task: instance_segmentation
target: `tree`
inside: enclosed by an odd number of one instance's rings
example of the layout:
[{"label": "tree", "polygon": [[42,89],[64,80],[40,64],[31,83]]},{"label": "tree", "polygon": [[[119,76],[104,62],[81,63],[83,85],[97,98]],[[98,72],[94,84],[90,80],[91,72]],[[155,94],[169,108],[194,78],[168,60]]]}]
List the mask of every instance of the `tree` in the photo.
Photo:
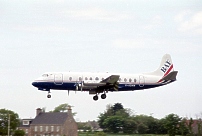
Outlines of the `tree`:
[{"label": "tree", "polygon": [[144,133],[142,130],[141,133],[152,134],[157,134],[158,132],[159,126],[160,128],[159,124],[159,120],[154,118],[155,117],[144,115],[138,115],[134,117],[134,118],[137,123],[138,127],[137,128],[138,133],[139,131],[139,126],[142,127],[144,127]]},{"label": "tree", "polygon": [[103,112],[105,113],[100,113],[100,115],[98,117],[98,122],[101,128],[105,131],[116,133],[120,132],[118,131],[123,131],[125,133],[129,133],[127,134],[134,133],[136,128],[136,123],[134,119],[133,121],[133,117],[132,110],[128,109],[125,109],[121,103],[115,103],[113,106],[109,105],[107,105],[106,111]]},{"label": "tree", "polygon": [[179,130],[182,136],[183,136],[187,135],[189,130],[188,131],[187,123],[186,125],[187,119],[185,118],[183,118],[179,124]]},{"label": "tree", "polygon": [[53,112],[67,112],[68,110],[68,106],[70,106],[66,103],[62,104],[60,104],[60,105],[54,108]]},{"label": "tree", "polygon": [[[71,107],[69,104],[65,103],[63,104],[58,105],[60,106],[55,107],[53,111],[50,112],[67,112],[69,107]],[[73,112],[72,115],[75,116],[76,114],[76,112]]]},{"label": "tree", "polygon": [[136,127],[137,129],[137,124],[135,120],[131,117],[129,118],[127,118],[123,120],[123,133],[130,134],[135,133]]},{"label": "tree", "polygon": [[113,110],[111,109],[113,109],[111,105],[109,103],[106,107],[106,111],[103,112],[105,113],[100,113],[100,115],[98,117],[98,122],[100,127],[105,131],[106,131],[106,127],[104,123],[105,119],[106,119],[110,116],[111,116],[115,115],[113,114]]},{"label": "tree", "polygon": [[178,115],[174,114],[171,114],[167,115],[164,119],[164,125],[168,132],[169,136],[174,136],[178,133],[178,129],[179,127],[178,126],[181,120],[181,119]]},{"label": "tree", "polygon": [[8,123],[10,122],[9,128],[10,126],[10,132],[11,132],[16,129],[19,124],[19,118],[18,114],[10,110],[2,109],[0,109],[0,135],[7,135],[8,131]]},{"label": "tree", "polygon": [[198,136],[202,136],[201,135],[202,122],[201,118],[200,117],[197,121],[198,131]]},{"label": "tree", "polygon": [[109,131],[114,133],[118,133],[123,127],[123,122],[124,122],[122,117],[120,116],[112,116],[108,117],[106,120],[105,118],[104,124]]},{"label": "tree", "polygon": [[192,136],[193,134],[193,130],[192,126],[194,122],[192,118],[190,118],[190,119],[187,123],[189,134]]},{"label": "tree", "polygon": [[115,103],[112,108],[114,114],[115,116],[116,112],[121,110],[124,109],[122,104],[120,103]]},{"label": "tree", "polygon": [[13,136],[24,136],[25,134],[26,133],[22,130],[16,130],[15,129],[14,134]]},{"label": "tree", "polygon": [[137,132],[140,134],[145,134],[148,128],[144,123],[141,123],[137,125]]},{"label": "tree", "polygon": [[157,134],[167,134],[167,130],[164,125],[165,119],[160,119],[159,121],[158,119],[157,128]]}]

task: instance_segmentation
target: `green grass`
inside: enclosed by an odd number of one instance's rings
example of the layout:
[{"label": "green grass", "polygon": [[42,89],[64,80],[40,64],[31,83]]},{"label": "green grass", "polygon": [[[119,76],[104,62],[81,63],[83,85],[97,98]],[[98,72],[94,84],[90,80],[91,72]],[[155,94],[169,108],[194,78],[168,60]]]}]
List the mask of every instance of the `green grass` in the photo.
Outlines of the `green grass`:
[{"label": "green grass", "polygon": [[[107,134],[106,132],[106,136],[169,136],[167,135],[162,135],[148,134]],[[95,133],[91,132],[87,133],[88,132],[80,132],[79,131],[78,136],[94,136],[96,132]]]}]

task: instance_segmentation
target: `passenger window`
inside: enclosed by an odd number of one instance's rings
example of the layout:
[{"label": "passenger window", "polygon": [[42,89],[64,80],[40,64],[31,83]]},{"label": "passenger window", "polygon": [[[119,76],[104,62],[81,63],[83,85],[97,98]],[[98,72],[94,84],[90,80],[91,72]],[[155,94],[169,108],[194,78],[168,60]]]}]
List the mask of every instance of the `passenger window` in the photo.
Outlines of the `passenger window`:
[{"label": "passenger window", "polygon": [[130,82],[133,80],[130,78],[129,81]]},{"label": "passenger window", "polygon": [[135,78],[134,80],[135,84],[137,80]]},{"label": "passenger window", "polygon": [[125,78],[124,77],[124,81],[127,82],[127,79]]},{"label": "passenger window", "polygon": [[92,80],[92,77],[90,77],[89,80]]},{"label": "passenger window", "polygon": [[82,81],[82,79],[83,78],[79,77],[79,81]]},{"label": "passenger window", "polygon": [[70,82],[72,79],[72,77],[69,77]]},{"label": "passenger window", "polygon": [[48,74],[44,74],[41,76],[45,77],[48,77]]},{"label": "passenger window", "polygon": [[121,81],[121,78],[119,78],[119,81]]},{"label": "passenger window", "polygon": [[88,80],[87,76],[86,78],[85,76],[85,80]]},{"label": "passenger window", "polygon": [[104,78],[101,79],[104,80]]},{"label": "passenger window", "polygon": [[95,80],[99,80],[98,76],[97,78],[96,76]]}]

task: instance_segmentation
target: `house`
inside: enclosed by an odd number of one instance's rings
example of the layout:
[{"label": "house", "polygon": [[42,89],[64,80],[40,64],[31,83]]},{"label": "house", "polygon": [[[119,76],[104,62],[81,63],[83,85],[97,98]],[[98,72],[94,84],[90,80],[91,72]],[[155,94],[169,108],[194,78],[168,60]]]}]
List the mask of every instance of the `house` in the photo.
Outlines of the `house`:
[{"label": "house", "polygon": [[33,119],[24,119],[20,120],[20,125],[18,129],[19,129],[24,131],[26,136],[28,136],[30,132],[29,129],[30,131],[30,124],[31,124]]},{"label": "house", "polygon": [[98,123],[99,122],[93,121],[89,121],[87,122],[77,122],[79,127],[79,130],[77,131],[103,131],[103,129],[101,129]]},{"label": "house", "polygon": [[200,119],[194,120],[190,119],[192,120],[187,120],[186,123],[188,128],[190,124],[191,126],[191,131],[190,129],[191,133],[192,133],[196,135],[196,134],[201,135],[202,133],[202,120]]},{"label": "house", "polygon": [[93,121],[88,121],[87,124],[87,126],[91,127],[91,130],[94,131],[103,131],[103,129],[101,129],[98,123],[99,122]]},{"label": "house", "polygon": [[[32,120],[23,119],[22,121],[22,125],[18,128],[25,130],[26,133],[27,131],[26,135],[31,136],[78,136],[77,129],[78,131],[77,124],[72,116],[72,112],[71,107],[68,107],[68,112],[43,112],[41,108],[36,109],[36,117]],[[28,122],[26,126],[26,121],[30,122],[29,123]],[[23,126],[23,122],[25,123]]]}]

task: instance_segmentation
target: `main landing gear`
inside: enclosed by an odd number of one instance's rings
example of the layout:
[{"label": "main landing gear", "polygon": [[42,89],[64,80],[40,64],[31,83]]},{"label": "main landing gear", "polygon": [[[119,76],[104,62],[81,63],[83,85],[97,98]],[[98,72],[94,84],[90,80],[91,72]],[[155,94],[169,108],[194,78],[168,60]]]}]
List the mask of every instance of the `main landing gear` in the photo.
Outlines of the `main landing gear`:
[{"label": "main landing gear", "polygon": [[[98,95],[96,94],[93,98],[93,100],[97,101],[98,99]],[[106,94],[105,93],[101,95],[101,98],[104,99],[106,98]]]}]

